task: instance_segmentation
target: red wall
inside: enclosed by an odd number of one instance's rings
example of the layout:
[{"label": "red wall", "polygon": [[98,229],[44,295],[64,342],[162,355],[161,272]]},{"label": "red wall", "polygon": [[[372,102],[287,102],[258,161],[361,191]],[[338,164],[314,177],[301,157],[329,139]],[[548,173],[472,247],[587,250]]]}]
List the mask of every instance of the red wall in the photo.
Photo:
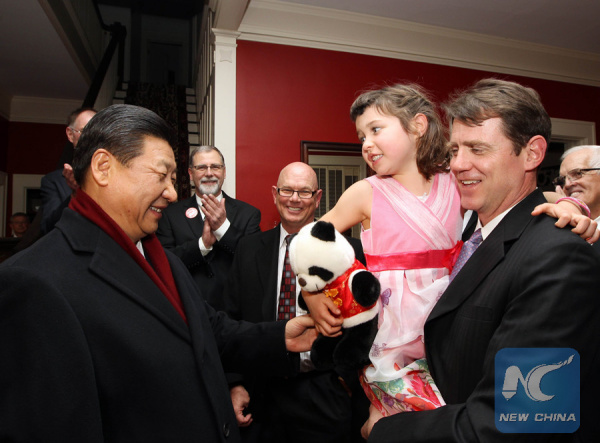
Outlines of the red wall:
[{"label": "red wall", "polygon": [[11,122],[9,125],[8,158],[9,173],[24,174],[45,174],[55,169],[55,168],[63,150],[64,145],[67,140],[65,132],[65,125],[33,123]]},{"label": "red wall", "polygon": [[[67,140],[65,132],[65,125],[33,123],[13,122],[0,121],[0,165],[1,169],[9,174],[8,183],[6,233],[0,233],[0,235],[10,235],[8,224],[9,218],[12,213],[12,174],[45,174],[55,169],[62,152],[64,145]],[[2,164],[2,157],[6,158],[6,164]]]},{"label": "red wall", "polygon": [[465,87],[482,78],[493,76],[515,81],[536,89],[551,117],[596,122],[596,130],[600,132],[600,88],[437,65],[340,52],[244,41],[239,41],[237,49],[237,198],[252,204],[262,210],[262,230],[271,229],[279,218],[271,196],[271,186],[275,184],[281,168],[291,162],[300,160],[300,142],[304,140],[324,142],[357,143],[354,127],[348,116],[349,107],[359,92],[374,86],[405,81],[416,82],[428,89],[439,102],[444,101],[453,90]]}]

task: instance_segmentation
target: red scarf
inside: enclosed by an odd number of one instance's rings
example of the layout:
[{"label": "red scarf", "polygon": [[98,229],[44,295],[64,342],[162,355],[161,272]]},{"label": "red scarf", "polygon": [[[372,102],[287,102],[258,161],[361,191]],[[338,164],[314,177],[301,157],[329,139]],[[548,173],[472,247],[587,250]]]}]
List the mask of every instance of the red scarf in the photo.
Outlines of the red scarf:
[{"label": "red scarf", "polygon": [[[80,214],[98,226],[126,251],[146,273],[167,298],[183,319],[187,323],[181,300],[173,277],[169,263],[163,248],[155,234],[150,234],[141,240],[147,260],[132,241],[110,216],[89,196],[79,188],[70,200],[69,208]],[[150,265],[149,261],[154,264],[154,267]]]}]

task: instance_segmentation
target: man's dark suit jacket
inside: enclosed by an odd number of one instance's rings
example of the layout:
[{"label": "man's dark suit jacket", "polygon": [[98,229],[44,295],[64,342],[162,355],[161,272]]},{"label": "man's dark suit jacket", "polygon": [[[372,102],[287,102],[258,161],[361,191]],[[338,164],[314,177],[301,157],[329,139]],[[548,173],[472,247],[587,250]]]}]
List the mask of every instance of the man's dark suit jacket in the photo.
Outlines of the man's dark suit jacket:
[{"label": "man's dark suit jacket", "polygon": [[[251,395],[250,410],[255,418],[254,427],[262,426],[262,432],[268,431],[259,436],[258,442],[349,442],[351,427],[355,436],[359,437],[359,429],[368,416],[368,401],[358,384],[357,373],[351,375],[355,378],[343,373],[347,383],[354,391],[352,400],[339,381],[335,371],[312,371],[291,379],[260,377],[243,383]],[[276,320],[279,245],[280,237],[280,225],[273,229],[241,238],[224,293],[225,311],[235,319],[257,322]],[[350,238],[357,258],[364,263],[365,261],[360,241]],[[276,420],[288,425],[285,429],[277,429]],[[264,365],[268,366],[269,362],[264,360]],[[230,381],[237,379],[230,375]]]},{"label": "man's dark suit jacket", "polygon": [[239,442],[240,438],[223,369],[289,373],[292,366],[285,349],[283,321],[259,325],[232,321],[223,313],[217,313],[198,297],[198,288],[179,259],[166,251],[187,318],[188,326],[151,279],[117,243],[94,224],[68,208],[54,230],[28,249],[12,257],[0,266],[0,428],[0,441],[12,441],[81,443],[122,442]]},{"label": "man's dark suit jacket", "polygon": [[43,210],[41,224],[41,230],[44,234],[50,232],[61,217],[63,211],[69,204],[72,191],[62,174],[63,170],[59,169],[51,172],[47,174],[42,178],[40,191],[41,193]]},{"label": "man's dark suit jacket", "polygon": [[186,215],[186,211],[190,208],[198,208],[195,195],[189,198],[171,205],[163,212],[163,216],[160,220],[157,236],[165,248],[170,250],[178,256],[188,268],[209,304],[218,310],[222,309],[222,291],[230,269],[238,242],[243,236],[260,231],[261,211],[246,203],[232,198],[223,193],[225,207],[230,226],[225,235],[213,245],[213,250],[204,257],[200,251],[198,241],[203,231],[203,223],[202,214],[198,213],[196,217],[190,219]]},{"label": "man's dark suit jacket", "polygon": [[[380,420],[373,429],[368,442],[396,442],[401,438],[411,442],[511,442],[588,441],[583,436],[598,435],[598,416],[600,349],[597,341],[600,336],[600,296],[600,257],[594,249],[568,229],[559,229],[554,226],[556,220],[544,215],[532,218],[531,213],[536,205],[546,202],[541,192],[534,191],[510,211],[478,248],[443,294],[425,324],[425,348],[431,373],[448,405],[432,411],[404,413]],[[581,358],[581,427],[576,434],[503,434],[496,430],[494,419],[494,357],[502,348],[533,348],[537,347],[570,348],[577,350]]]}]

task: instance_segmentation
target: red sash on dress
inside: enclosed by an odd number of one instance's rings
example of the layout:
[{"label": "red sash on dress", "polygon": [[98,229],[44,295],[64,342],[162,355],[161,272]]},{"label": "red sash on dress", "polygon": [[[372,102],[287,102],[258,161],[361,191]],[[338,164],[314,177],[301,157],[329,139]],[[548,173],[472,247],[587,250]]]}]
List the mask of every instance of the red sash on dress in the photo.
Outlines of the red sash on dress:
[{"label": "red sash on dress", "polygon": [[392,254],[385,254],[373,255],[365,253],[368,269],[373,272],[393,270],[428,269],[447,268],[451,271],[459,255],[463,242],[459,240],[452,249],[438,250],[433,250]]}]

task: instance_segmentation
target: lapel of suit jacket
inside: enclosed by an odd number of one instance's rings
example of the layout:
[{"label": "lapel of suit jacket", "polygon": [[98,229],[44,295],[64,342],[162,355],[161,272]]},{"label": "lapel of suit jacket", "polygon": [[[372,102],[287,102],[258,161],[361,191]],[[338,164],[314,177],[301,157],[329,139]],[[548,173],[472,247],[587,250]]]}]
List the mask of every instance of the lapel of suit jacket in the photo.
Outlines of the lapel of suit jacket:
[{"label": "lapel of suit jacket", "polygon": [[[192,197],[182,201],[182,206],[183,216],[192,231],[194,237],[199,238],[202,236],[204,223],[202,216],[198,207],[195,193]],[[186,212],[190,208],[198,210],[196,217],[191,218],[187,217]]]},{"label": "lapel of suit jacket", "polygon": [[429,322],[455,309],[471,296],[478,286],[503,259],[514,242],[520,237],[527,226],[533,219],[531,212],[536,205],[546,202],[541,191],[535,190],[512,209],[491,233],[481,244],[466,263],[442,295],[440,299],[434,307],[427,320]]},{"label": "lapel of suit jacket", "polygon": [[202,325],[196,323],[204,320],[199,314],[200,310],[195,303],[205,303],[203,297],[199,294],[198,287],[181,261],[168,251],[166,251],[167,255],[183,306],[188,321],[189,329],[196,355],[200,357],[197,361],[201,362],[205,346],[206,337],[200,332],[203,330]]},{"label": "lapel of suit jacket", "polygon": [[235,199],[234,199],[229,196],[223,191],[222,192],[222,196],[224,200],[225,198],[225,209],[227,214],[227,218],[230,222],[231,224],[234,219],[235,219],[238,209]]},{"label": "lapel of suit jacket", "polygon": [[172,330],[183,338],[189,341],[189,334],[185,323],[166,297],[137,263],[111,238],[93,223],[73,211],[67,210],[60,225],[63,233],[75,251],[92,254],[89,266],[90,271],[98,277],[129,298],[156,317]]},{"label": "lapel of suit jacket", "polygon": [[474,232],[478,221],[478,216],[476,212],[472,211],[470,214],[470,217],[460,239],[464,242],[466,242],[471,236]]},{"label": "lapel of suit jacket", "polygon": [[264,293],[262,307],[263,318],[268,321],[276,320],[277,298],[277,289],[276,287],[278,279],[277,273],[278,269],[280,229],[280,224],[278,226],[264,233],[261,237],[261,245],[257,248],[255,257],[256,257],[257,268],[260,282]]}]

